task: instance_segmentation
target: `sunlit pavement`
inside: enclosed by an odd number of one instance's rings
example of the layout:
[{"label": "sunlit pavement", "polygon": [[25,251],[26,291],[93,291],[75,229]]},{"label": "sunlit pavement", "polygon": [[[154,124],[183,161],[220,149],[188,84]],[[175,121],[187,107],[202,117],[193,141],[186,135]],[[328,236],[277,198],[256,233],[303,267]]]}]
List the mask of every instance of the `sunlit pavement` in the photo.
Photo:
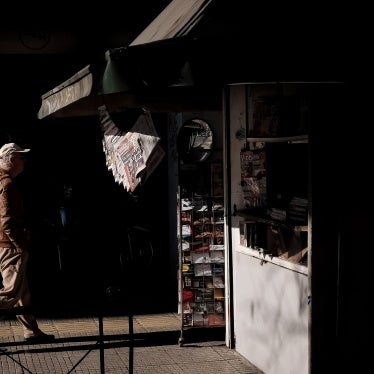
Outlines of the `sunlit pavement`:
[{"label": "sunlit pavement", "polygon": [[262,374],[262,372],[236,352],[225,345],[223,329],[214,328],[181,330],[181,320],[179,315],[175,313],[135,315],[132,320],[133,331],[131,334],[131,319],[127,316],[68,318],[38,319],[40,327],[44,332],[55,335],[56,340],[46,344],[30,344],[23,341],[22,329],[16,318],[8,318],[0,321],[0,373],[8,374],[31,373],[40,374],[85,373],[137,373],[161,374],[174,373],[192,373]]}]

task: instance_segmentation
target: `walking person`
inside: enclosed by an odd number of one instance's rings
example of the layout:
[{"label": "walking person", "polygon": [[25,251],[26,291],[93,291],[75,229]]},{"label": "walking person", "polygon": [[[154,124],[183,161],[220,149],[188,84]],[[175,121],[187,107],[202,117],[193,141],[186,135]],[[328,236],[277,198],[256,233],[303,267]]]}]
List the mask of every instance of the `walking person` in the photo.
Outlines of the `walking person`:
[{"label": "walking person", "polygon": [[[31,298],[28,283],[26,269],[27,271],[28,250],[29,240],[27,231],[24,225],[21,194],[17,187],[15,179],[19,174],[23,172],[25,164],[25,157],[31,149],[24,149],[14,143],[6,143],[0,149],[0,271],[2,279],[2,287],[0,290],[0,309],[8,309],[16,307],[29,307]],[[23,327],[25,341],[30,342],[45,342],[54,340],[54,335],[47,334],[40,330],[35,316],[31,314],[21,314],[16,316]]]}]

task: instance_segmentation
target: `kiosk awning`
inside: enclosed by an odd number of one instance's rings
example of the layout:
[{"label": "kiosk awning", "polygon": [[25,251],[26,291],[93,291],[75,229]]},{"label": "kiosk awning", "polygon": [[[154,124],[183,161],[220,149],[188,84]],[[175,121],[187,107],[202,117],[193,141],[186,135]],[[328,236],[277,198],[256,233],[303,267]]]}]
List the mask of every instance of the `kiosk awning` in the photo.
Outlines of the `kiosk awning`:
[{"label": "kiosk awning", "polygon": [[[222,88],[228,84],[259,82],[344,81],[344,66],[341,62],[344,51],[344,41],[339,32],[339,23],[334,27],[314,15],[304,19],[277,12],[268,13],[266,9],[252,9],[251,14],[246,11],[245,2],[237,0],[230,2],[215,0],[173,0],[143,31],[129,46],[108,50],[100,61],[96,61],[78,72],[65,82],[43,95],[38,117],[96,115],[98,106],[105,105],[111,113],[127,109],[144,107],[152,111],[181,111],[222,108]],[[319,19],[319,30],[313,27]]]},{"label": "kiosk awning", "polygon": [[192,74],[189,60],[198,41],[188,36],[201,19],[212,0],[173,0],[128,47],[122,47],[106,51],[103,61],[96,61],[82,69],[66,81],[41,96],[42,103],[37,115],[39,119],[52,115],[57,117],[90,115],[97,114],[97,108],[104,103],[111,112],[121,111],[127,108],[147,106],[154,110],[178,110],[204,107],[208,109],[220,107],[221,101],[219,92],[215,89],[201,88],[195,88],[196,82]]}]

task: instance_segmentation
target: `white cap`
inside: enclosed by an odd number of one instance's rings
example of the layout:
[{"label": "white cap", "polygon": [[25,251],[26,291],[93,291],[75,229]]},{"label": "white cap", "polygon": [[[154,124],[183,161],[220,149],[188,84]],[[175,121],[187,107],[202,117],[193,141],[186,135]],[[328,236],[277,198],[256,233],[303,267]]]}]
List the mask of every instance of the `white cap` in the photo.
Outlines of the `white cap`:
[{"label": "white cap", "polygon": [[9,155],[13,153],[25,153],[30,151],[30,149],[25,149],[21,147],[14,143],[5,143],[0,149],[0,158],[4,156]]}]

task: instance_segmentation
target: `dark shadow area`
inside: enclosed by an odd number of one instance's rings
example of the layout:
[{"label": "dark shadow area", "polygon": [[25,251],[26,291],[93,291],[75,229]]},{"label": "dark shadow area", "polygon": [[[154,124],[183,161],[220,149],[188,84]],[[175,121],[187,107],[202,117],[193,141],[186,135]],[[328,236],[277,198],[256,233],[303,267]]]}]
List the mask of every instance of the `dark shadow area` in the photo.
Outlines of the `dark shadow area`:
[{"label": "dark shadow area", "polygon": [[[155,311],[175,310],[177,306],[176,295],[176,277],[170,269],[167,217],[167,176],[166,159],[160,165],[144,184],[131,193],[125,191],[122,185],[118,185],[106,167],[98,118],[64,120],[37,126],[39,136],[34,138],[32,166],[24,177],[25,194],[27,198],[29,218],[34,234],[29,266],[30,282],[34,304],[49,314],[56,310],[60,312],[74,308],[80,314],[85,310],[95,310],[105,304],[116,309],[118,304],[133,305],[139,311]],[[126,266],[121,266],[121,256],[128,246],[128,229],[135,226],[140,227],[147,231],[153,248],[140,261],[137,257],[144,249],[133,243],[133,257]],[[114,304],[108,302],[108,290],[114,290],[116,300]],[[61,224],[61,212],[63,208],[66,221],[65,228]],[[51,164],[45,173],[46,157]],[[132,302],[127,297],[130,289]],[[31,183],[34,179],[41,183]],[[46,141],[47,133],[49,139],[54,141]]]},{"label": "dark shadow area", "polygon": [[[52,342],[39,344],[20,341],[21,342],[12,342],[0,343],[0,347],[28,346],[36,347],[43,344],[43,348],[27,348],[28,353],[33,352],[37,353],[44,352],[54,352],[70,350],[75,350],[94,349],[101,339],[100,335],[93,335],[89,336],[81,336],[57,339]],[[133,334],[133,345],[137,347],[172,345],[178,344],[179,331],[160,331],[156,332],[138,333]],[[187,338],[185,343],[189,346],[194,343],[225,340],[224,328],[201,329],[195,328],[186,331]],[[131,345],[131,338],[129,334],[111,334],[102,336],[102,340],[105,348],[125,347]],[[20,349],[11,352],[15,354],[25,353],[26,350]],[[58,344],[64,344],[64,347],[54,347]],[[67,347],[66,343],[73,343],[75,344]],[[80,342],[85,344],[78,345],[74,343],[81,343]],[[87,344],[90,342],[97,342],[94,344]],[[45,348],[46,345],[53,347]]]},{"label": "dark shadow area", "polygon": [[[142,186],[131,194],[115,181],[111,172],[106,165],[98,116],[91,117],[37,120],[36,116],[40,103],[40,95],[51,87],[51,82],[44,82],[39,78],[46,75],[53,61],[59,64],[54,67],[60,72],[67,72],[68,57],[44,56],[8,56],[2,60],[1,65],[5,71],[17,71],[17,81],[10,73],[4,81],[9,101],[4,109],[0,129],[0,143],[12,141],[31,148],[31,153],[24,173],[17,178],[23,192],[28,221],[32,234],[28,271],[33,306],[40,317],[64,313],[80,315],[84,311],[101,308],[102,303],[107,304],[107,289],[133,289],[133,305],[139,313],[177,311],[177,284],[176,269],[172,265],[170,258],[168,216],[168,179],[167,156]],[[126,240],[125,233],[128,226],[138,226],[146,228],[152,235],[153,254],[147,267],[137,268],[129,280],[121,269],[120,254]],[[154,115],[154,121],[161,140],[162,149],[167,150],[167,128],[165,118],[161,115]],[[61,229],[61,209],[63,205],[68,223],[65,232]],[[129,300],[125,295],[120,303],[128,306]],[[66,198],[65,192],[70,190],[70,198]],[[62,77],[56,77],[56,81],[60,81]],[[132,118],[127,118],[129,124]]]}]

